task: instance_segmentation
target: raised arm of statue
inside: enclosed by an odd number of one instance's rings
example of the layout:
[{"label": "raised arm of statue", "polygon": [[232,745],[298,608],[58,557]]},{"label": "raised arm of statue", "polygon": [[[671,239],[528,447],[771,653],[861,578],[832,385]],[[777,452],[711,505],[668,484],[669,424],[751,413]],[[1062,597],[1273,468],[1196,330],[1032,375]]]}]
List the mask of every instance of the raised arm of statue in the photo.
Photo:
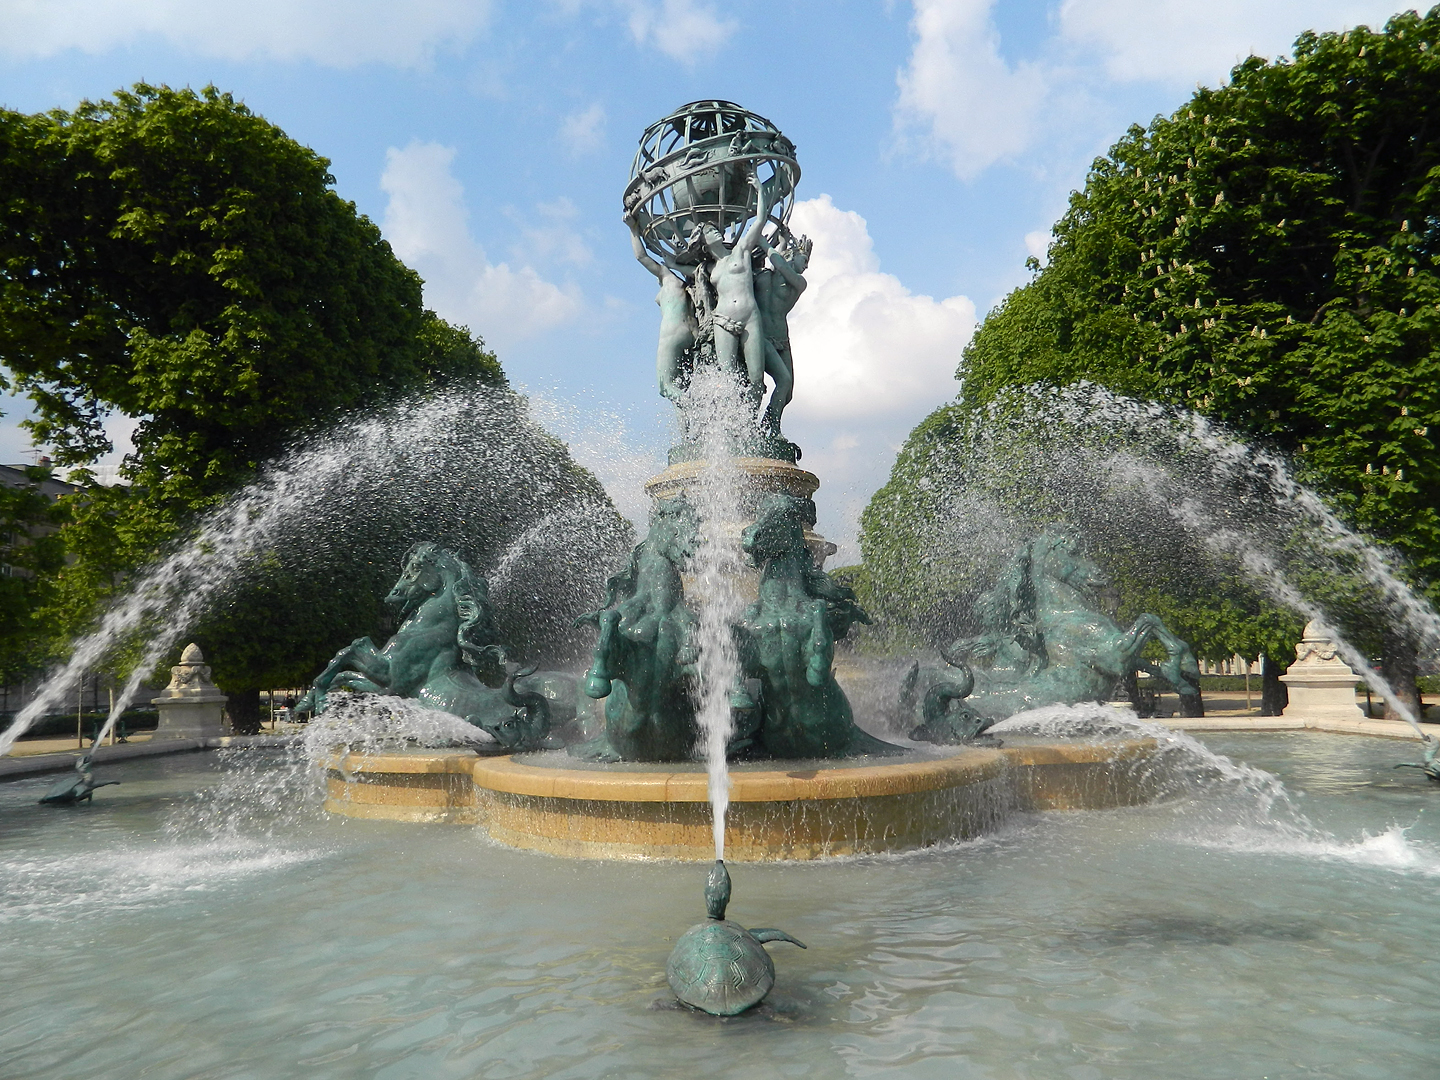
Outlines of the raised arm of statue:
[{"label": "raised arm of statue", "polygon": [[653,259],[645,249],[638,223],[633,214],[624,214],[623,220],[630,230],[633,252],[638,262],[663,283],[665,277],[669,276],[667,270]]},{"label": "raised arm of statue", "polygon": [[752,174],[751,181],[757,192],[757,208],[755,217],[752,223],[736,244],[735,251],[749,254],[762,239],[762,230],[768,218],[770,208],[768,194],[764,185],[759,179],[758,175]]}]

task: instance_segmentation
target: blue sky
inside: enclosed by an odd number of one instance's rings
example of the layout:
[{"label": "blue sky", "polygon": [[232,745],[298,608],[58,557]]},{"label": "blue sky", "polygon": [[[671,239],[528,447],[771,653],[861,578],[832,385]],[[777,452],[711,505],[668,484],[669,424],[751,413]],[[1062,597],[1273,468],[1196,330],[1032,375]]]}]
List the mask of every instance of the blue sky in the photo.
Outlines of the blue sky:
[{"label": "blue sky", "polygon": [[[797,391],[785,427],[821,478],[820,527],[851,561],[857,518],[913,424],[957,392],[952,373],[977,318],[1019,283],[1090,162],[1132,124],[1175,109],[1198,84],[1217,85],[1244,55],[1283,55],[1298,32],[1381,24],[1399,8],[1392,0],[829,0],[714,3],[709,0],[276,0],[0,0],[0,105],[28,111],[67,107],[140,80],[226,89],[331,161],[339,192],[381,225],[397,252],[427,280],[427,304],[485,337],[541,415],[602,478],[627,514],[644,515],[638,484],[658,467],[669,435],[669,407],[654,391],[655,281],[633,261],[618,202],[637,140],[645,125],[687,100],[721,96],[769,117],[796,142],[803,173],[793,225],[816,240],[809,289],[792,316]],[[29,442],[15,425],[26,409],[0,400],[0,460],[23,461]],[[122,448],[127,422],[118,416],[111,427]]]}]

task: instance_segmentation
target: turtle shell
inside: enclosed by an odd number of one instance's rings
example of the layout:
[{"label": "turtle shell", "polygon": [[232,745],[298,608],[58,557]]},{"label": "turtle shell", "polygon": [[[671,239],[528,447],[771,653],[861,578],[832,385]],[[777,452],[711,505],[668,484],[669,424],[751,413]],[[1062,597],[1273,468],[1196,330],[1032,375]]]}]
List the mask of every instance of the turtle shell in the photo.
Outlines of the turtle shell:
[{"label": "turtle shell", "polygon": [[714,1015],[728,1016],[740,1013],[761,1001],[773,987],[775,979],[773,962],[764,947],[748,930],[729,920],[714,920],[691,927],[678,941],[667,963],[667,979],[672,990],[682,1003]]}]

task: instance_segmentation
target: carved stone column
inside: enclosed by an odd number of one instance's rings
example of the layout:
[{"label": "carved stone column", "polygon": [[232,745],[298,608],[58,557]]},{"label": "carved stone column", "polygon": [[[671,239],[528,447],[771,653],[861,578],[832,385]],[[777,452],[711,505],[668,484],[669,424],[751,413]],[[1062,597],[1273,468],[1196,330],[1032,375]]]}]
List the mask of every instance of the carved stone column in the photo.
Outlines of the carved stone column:
[{"label": "carved stone column", "polygon": [[1356,703],[1355,688],[1361,678],[1338,655],[1336,646],[1327,629],[1317,620],[1312,620],[1305,627],[1301,641],[1297,646],[1297,659],[1279,679],[1288,688],[1289,701],[1282,715],[1300,719],[1363,720],[1365,715]]},{"label": "carved stone column", "polygon": [[171,681],[158,697],[152,699],[159,712],[159,721],[154,739],[195,739],[217,737],[225,734],[223,722],[226,695],[210,681],[211,667],[203,662],[203,655],[198,645],[192,643],[184,649],[179,664],[171,668]]}]

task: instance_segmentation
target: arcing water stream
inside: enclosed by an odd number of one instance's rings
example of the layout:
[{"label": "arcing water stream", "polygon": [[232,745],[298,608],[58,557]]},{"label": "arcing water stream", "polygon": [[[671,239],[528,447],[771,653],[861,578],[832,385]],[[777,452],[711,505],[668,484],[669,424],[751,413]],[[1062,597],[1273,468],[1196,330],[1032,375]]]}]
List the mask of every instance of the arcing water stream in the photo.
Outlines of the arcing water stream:
[{"label": "arcing water stream", "polygon": [[[1051,520],[1064,521],[1079,530],[1091,552],[1163,592],[1167,583],[1222,585],[1227,575],[1246,580],[1278,606],[1335,628],[1350,622],[1401,626],[1424,653],[1440,648],[1440,615],[1403,581],[1390,557],[1342,522],[1315,492],[1296,481],[1284,459],[1233,437],[1197,414],[1122,397],[1094,385],[1081,384],[1065,388],[1027,387],[1002,396],[983,415],[967,421],[911,465],[935,510],[918,549],[927,551],[926,565],[961,564],[971,580],[985,580],[1020,536]],[[1411,709],[1352,643],[1336,634],[1344,660],[1424,739]]]},{"label": "arcing water stream", "polygon": [[[259,556],[276,556],[300,569],[323,564],[334,552],[362,545],[398,570],[399,555],[415,540],[432,539],[503,564],[499,616],[544,617],[556,625],[539,629],[552,636],[600,592],[600,584],[630,540],[630,529],[606,503],[598,483],[573,467],[555,439],[530,421],[523,400],[505,390],[465,388],[401,403],[383,412],[354,418],[325,436],[303,444],[201,520],[197,528],[168,555],[140,573],[126,594],[104,614],[97,629],[77,641],[69,658],[0,737],[0,756],[37,720],[65,700],[78,679],[101,664],[122,644],[140,637],[140,656],[97,738],[106,736],[159,662],[232,587],[245,580]],[[524,589],[507,588],[523,574]]]}]

